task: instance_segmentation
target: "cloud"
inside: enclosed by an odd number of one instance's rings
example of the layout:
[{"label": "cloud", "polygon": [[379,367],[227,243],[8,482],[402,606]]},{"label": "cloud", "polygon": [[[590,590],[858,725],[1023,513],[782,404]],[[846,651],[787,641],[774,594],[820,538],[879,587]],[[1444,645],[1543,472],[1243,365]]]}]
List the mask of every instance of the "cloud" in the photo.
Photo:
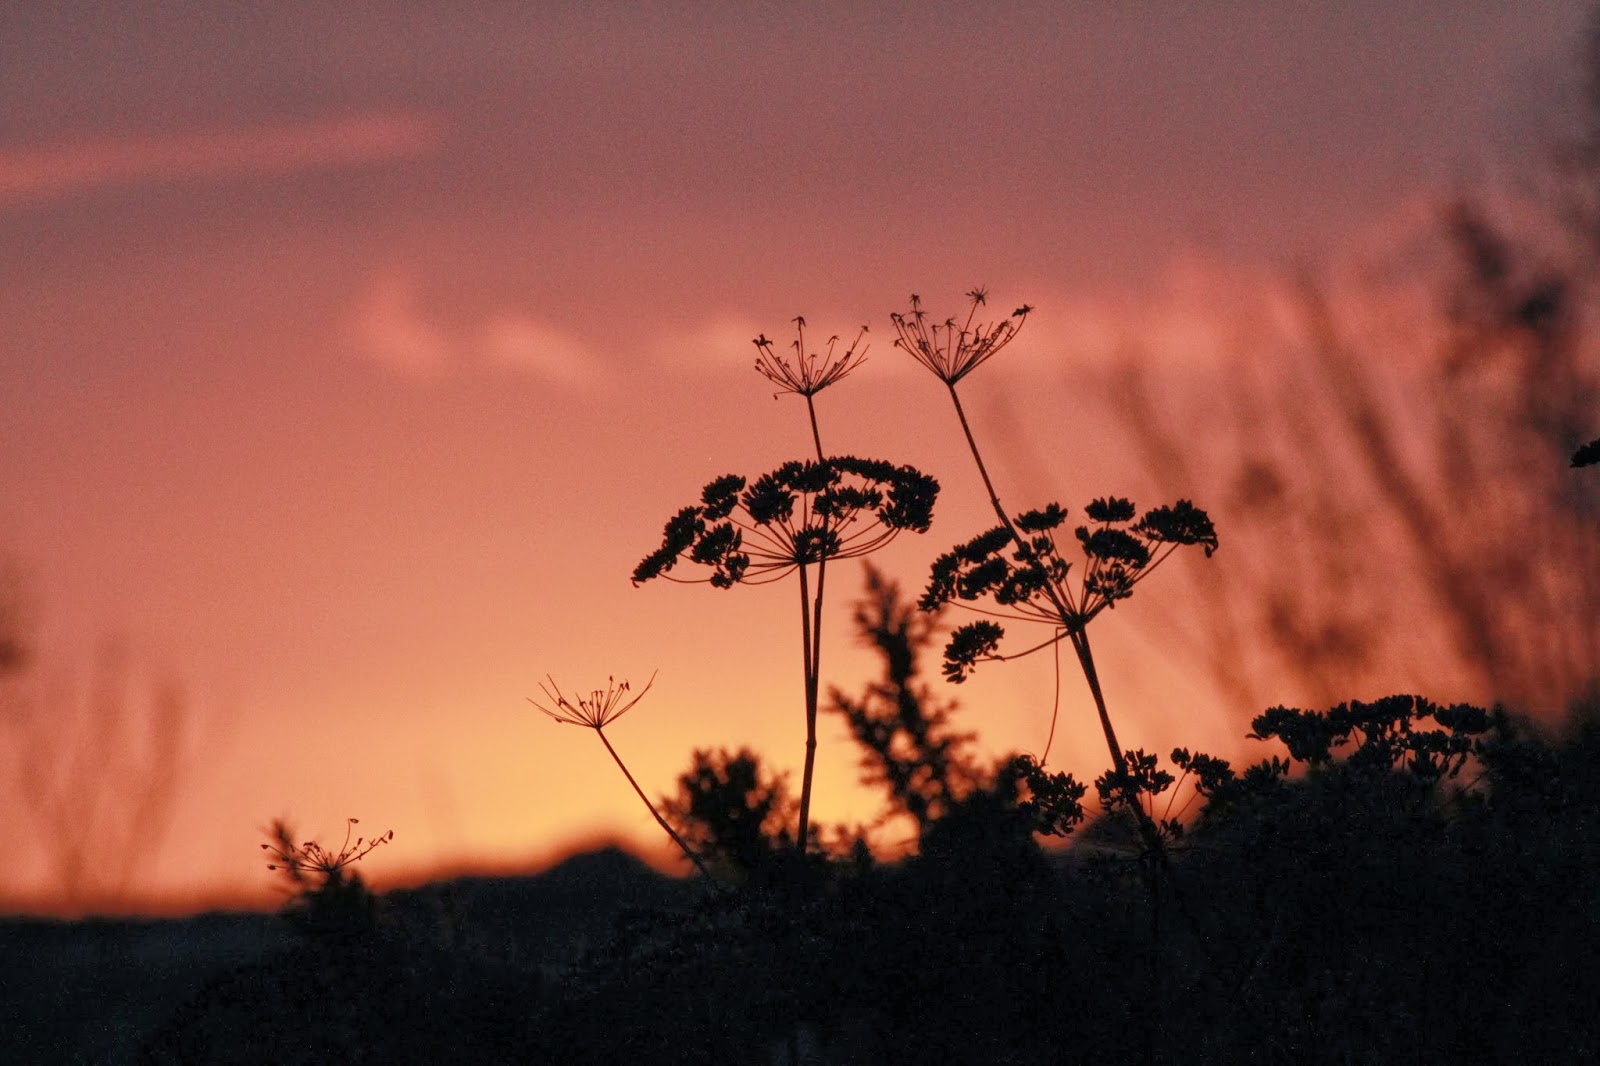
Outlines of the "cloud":
[{"label": "cloud", "polygon": [[72,139],[31,147],[0,147],[0,206],[59,199],[101,187],[197,180],[223,180],[264,175],[285,175],[423,156],[437,150],[443,139],[438,116],[416,111],[385,111],[299,122],[170,134],[126,134]]},{"label": "cloud", "polygon": [[452,374],[491,371],[531,376],[565,391],[581,391],[605,384],[610,376],[608,369],[578,337],[520,311],[499,311],[481,319],[449,326],[435,310],[426,307],[420,271],[409,266],[391,266],[375,274],[353,303],[342,330],[347,347],[361,359],[407,378],[432,379]]},{"label": "cloud", "polygon": [[568,334],[519,313],[504,313],[491,318],[484,324],[481,335],[483,356],[491,365],[529,373],[566,388],[579,391],[601,383],[608,377],[606,369],[581,342]]},{"label": "cloud", "polygon": [[[663,365],[691,369],[696,372],[708,368],[719,370],[737,367],[750,368],[755,364],[756,352],[752,342],[762,331],[753,320],[730,316],[722,316],[689,328],[664,333],[652,348],[652,356]],[[782,343],[793,339],[791,333]]]},{"label": "cloud", "polygon": [[390,268],[374,277],[364,292],[359,295],[344,327],[345,338],[358,356],[383,368],[411,377],[430,377],[444,374],[458,358],[457,348],[443,327],[426,315],[420,306],[420,277],[414,269]]}]

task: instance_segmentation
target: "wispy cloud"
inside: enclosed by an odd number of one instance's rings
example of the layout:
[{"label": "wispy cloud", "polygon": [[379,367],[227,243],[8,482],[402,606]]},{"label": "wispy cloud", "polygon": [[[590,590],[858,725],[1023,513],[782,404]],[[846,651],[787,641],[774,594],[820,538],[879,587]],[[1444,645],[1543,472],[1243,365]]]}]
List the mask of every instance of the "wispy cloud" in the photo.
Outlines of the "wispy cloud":
[{"label": "wispy cloud", "polygon": [[585,389],[603,383],[608,376],[606,369],[581,342],[571,335],[521,314],[509,313],[495,316],[484,325],[481,336],[483,356],[493,365],[523,372],[530,372],[544,379],[573,390]]},{"label": "wispy cloud", "polygon": [[0,146],[0,207],[63,198],[102,187],[205,179],[220,180],[263,175],[284,175],[424,156],[438,149],[443,139],[442,123],[436,115],[418,111],[385,111],[290,123],[160,134],[133,133],[69,139],[33,146]]},{"label": "wispy cloud", "polygon": [[503,372],[534,377],[565,391],[583,391],[604,385],[611,377],[607,367],[582,340],[556,326],[519,310],[502,310],[473,321],[449,322],[438,309],[428,307],[419,270],[408,266],[391,266],[376,274],[353,303],[342,328],[347,348],[360,358],[404,377],[428,379],[456,373]]},{"label": "wispy cloud", "polygon": [[[752,341],[763,332],[753,319],[724,315],[687,328],[663,333],[653,346],[652,355],[664,366],[685,368],[698,373],[706,368],[729,369],[736,367],[754,368],[757,353]],[[769,324],[766,329],[776,337],[778,329],[785,328],[787,324],[781,323],[776,327]],[[781,343],[793,340],[792,335],[784,335]]]},{"label": "wispy cloud", "polygon": [[396,267],[387,269],[375,276],[356,300],[344,324],[344,337],[356,355],[385,369],[411,377],[430,377],[444,374],[458,359],[458,347],[443,327],[427,315],[421,306],[419,274],[414,269]]}]

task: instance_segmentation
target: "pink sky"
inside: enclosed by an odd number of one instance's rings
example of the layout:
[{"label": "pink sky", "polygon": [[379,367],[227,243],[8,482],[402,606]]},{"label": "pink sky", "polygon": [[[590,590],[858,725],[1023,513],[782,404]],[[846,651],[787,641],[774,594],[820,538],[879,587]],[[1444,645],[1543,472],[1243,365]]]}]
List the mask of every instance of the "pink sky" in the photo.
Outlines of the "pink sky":
[{"label": "pink sky", "polygon": [[[1179,364],[1226,283],[1324,259],[1421,199],[1494,174],[1552,127],[1584,18],[1578,0],[1291,6],[1263,1],[1222,5],[670,5],[662,7],[409,4],[338,14],[310,5],[273,5],[249,15],[163,5],[10,5],[0,23],[0,546],[29,576],[44,675],[82,678],[97,640],[121,637],[145,675],[181,678],[204,722],[168,834],[121,889],[141,899],[269,888],[255,845],[273,816],[334,836],[351,814],[397,838],[367,862],[377,879],[453,862],[518,863],[598,833],[658,846],[655,828],[591,736],[551,725],[523,702],[547,672],[569,687],[661,673],[649,698],[610,734],[648,791],[666,792],[695,747],[753,745],[783,768],[800,761],[799,641],[790,585],[722,591],[627,581],[667,517],[719,473],[759,473],[809,448],[802,407],[749,371],[757,332],[785,340],[797,312],[822,331],[873,330],[866,368],[819,399],[829,449],[918,464],[946,486],[932,533],[900,540],[880,561],[916,589],[932,556],[985,525],[982,497],[936,386],[891,348],[888,317],[912,291],[951,311],[974,283],[1039,309],[1020,340],[970,384],[1018,508],[1054,496],[1075,507],[1136,477],[1081,374],[1126,335],[1158,335]],[[1151,664],[1136,602],[1110,620],[1103,653],[1130,744],[1228,749],[1247,728],[1234,714],[1201,704],[1180,724],[1152,709],[1183,680],[1181,664]],[[986,750],[1037,749],[1049,711],[1048,662],[987,670],[958,693]],[[823,820],[870,816],[850,752],[826,727],[816,805]],[[875,671],[845,629],[857,573],[833,583],[824,672],[850,690]],[[9,817],[0,897],[43,891],[36,825]],[[1082,692],[1066,687],[1064,764],[1091,778],[1100,768]]]}]

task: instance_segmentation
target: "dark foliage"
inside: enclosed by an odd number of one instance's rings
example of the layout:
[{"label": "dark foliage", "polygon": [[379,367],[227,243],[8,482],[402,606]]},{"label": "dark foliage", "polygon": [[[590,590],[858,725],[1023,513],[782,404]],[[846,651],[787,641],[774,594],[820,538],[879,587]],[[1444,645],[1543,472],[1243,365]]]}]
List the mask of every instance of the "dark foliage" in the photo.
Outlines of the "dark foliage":
[{"label": "dark foliage", "polygon": [[831,709],[842,717],[861,752],[862,782],[886,790],[890,811],[910,817],[920,833],[950,811],[953,805],[974,788],[981,776],[966,748],[973,734],[954,732],[948,724],[953,705],[941,702],[919,676],[919,657],[938,629],[938,615],[920,611],[901,597],[899,587],[869,563],[866,568],[866,595],[855,605],[853,619],[859,639],[877,651],[884,664],[883,676],[855,699],[834,688],[831,694]]},{"label": "dark foliage", "polygon": [[690,769],[679,777],[677,794],[662,803],[672,824],[692,849],[706,859],[722,880],[741,884],[752,879],[765,883],[781,876],[794,852],[791,825],[796,807],[784,777],[767,774],[759,756],[745,747],[736,752],[695,750]]}]

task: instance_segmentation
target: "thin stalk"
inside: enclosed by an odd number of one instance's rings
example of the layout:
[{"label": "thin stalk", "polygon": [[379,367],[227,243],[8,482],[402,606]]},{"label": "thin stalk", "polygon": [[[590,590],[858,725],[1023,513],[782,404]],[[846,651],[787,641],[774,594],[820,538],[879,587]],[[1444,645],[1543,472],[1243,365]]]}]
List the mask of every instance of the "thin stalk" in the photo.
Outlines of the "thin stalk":
[{"label": "thin stalk", "polygon": [[[806,565],[802,563],[799,567],[802,627],[803,659],[806,711],[806,742],[799,816],[799,834],[796,844],[797,853],[804,855],[808,838],[811,793],[816,745],[817,695],[818,691],[816,659],[820,624],[820,607],[817,627],[813,625],[812,609]],[[819,595],[821,573],[819,563]]]},{"label": "thin stalk", "polygon": [[946,384],[952,400],[964,434],[996,515],[1020,546],[1023,542],[1001,503],[977,445],[954,384]]},{"label": "thin stalk", "polygon": [[726,890],[719,880],[715,878],[699,856],[665,820],[640,787],[602,730],[596,727],[595,731],[625,777],[661,827],[680,848],[706,879],[719,890]]},{"label": "thin stalk", "polygon": [[[955,385],[946,383],[964,434],[996,515],[1024,555],[1031,557],[1032,553],[1030,547],[1015,526],[1001,503],[975,440]],[[1076,620],[1076,614],[1060,596],[1052,582],[1045,581],[1044,590],[1060,617],[1063,627],[1074,633],[1080,630],[1081,626]]]},{"label": "thin stalk", "polygon": [[[810,804],[816,746],[816,726],[819,697],[822,608],[826,561],[825,557],[817,561],[817,586],[815,598],[810,597],[805,563],[799,566],[801,590],[803,655],[806,725],[806,742],[796,850],[801,856],[805,856],[809,837]],[[813,394],[808,392],[804,396],[818,463],[825,462]]]},{"label": "thin stalk", "polygon": [[817,419],[815,411],[813,395],[808,392],[805,396],[811,429],[819,463],[825,461],[823,450],[821,445]]},{"label": "thin stalk", "polygon": [[1058,718],[1061,692],[1061,666],[1059,650],[1059,634],[1057,639],[1053,641],[1054,685],[1051,722],[1045,747],[1039,761],[1039,765],[1042,769],[1047,763],[1049,754],[1052,746]]}]

